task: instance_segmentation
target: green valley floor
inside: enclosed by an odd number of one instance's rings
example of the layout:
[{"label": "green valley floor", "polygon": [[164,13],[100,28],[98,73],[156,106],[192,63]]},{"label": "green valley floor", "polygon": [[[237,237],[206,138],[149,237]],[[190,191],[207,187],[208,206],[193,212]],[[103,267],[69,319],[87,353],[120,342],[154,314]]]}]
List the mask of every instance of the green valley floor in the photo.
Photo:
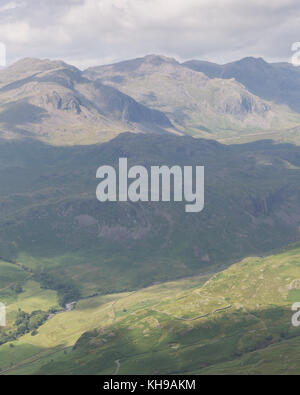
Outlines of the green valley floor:
[{"label": "green valley floor", "polygon": [[[48,319],[40,324],[38,328],[0,346],[0,367],[2,375],[27,374],[240,374],[300,374],[300,329],[292,326],[292,304],[300,301],[300,245],[294,245],[274,255],[266,257],[250,257],[233,265],[221,272],[183,279],[178,281],[157,284],[132,292],[95,296],[77,301],[73,310],[70,306],[62,312],[55,291],[41,288],[39,283],[32,278],[32,274],[21,267],[7,262],[0,262],[6,280],[0,282],[0,298],[7,304],[8,320],[7,334],[15,330],[16,320],[20,311],[31,315],[35,311],[47,312]],[[16,290],[16,284],[22,284],[22,289]],[[50,315],[49,311],[57,312]],[[10,281],[10,286],[5,285]]]}]

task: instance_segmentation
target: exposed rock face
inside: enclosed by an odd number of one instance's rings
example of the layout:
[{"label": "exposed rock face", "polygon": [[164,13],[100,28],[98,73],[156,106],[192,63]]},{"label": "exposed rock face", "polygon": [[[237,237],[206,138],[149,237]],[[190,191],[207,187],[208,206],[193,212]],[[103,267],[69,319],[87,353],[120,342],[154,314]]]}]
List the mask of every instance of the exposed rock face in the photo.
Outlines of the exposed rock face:
[{"label": "exposed rock face", "polygon": [[255,100],[254,97],[246,92],[242,92],[241,94],[236,96],[225,98],[224,99],[218,108],[218,112],[219,111],[225,114],[227,113],[236,116],[240,116],[248,114],[257,114],[262,115],[270,110],[270,106],[266,103],[259,99]]},{"label": "exposed rock face", "polygon": [[[252,141],[267,137],[284,138],[294,142],[297,138],[297,133],[300,123],[300,115],[294,112],[299,102],[297,84],[300,74],[298,70],[283,64],[271,65],[260,59],[249,58],[225,66],[213,65],[207,62],[192,61],[182,65],[174,59],[155,55],[150,55],[145,57],[110,65],[91,68],[83,72],[72,66],[60,61],[24,59],[9,67],[0,71],[0,123],[1,137],[16,138],[30,136],[57,145],[92,144],[109,140],[126,131],[138,133],[169,133],[186,134],[226,141],[240,142],[240,138]],[[282,106],[277,103],[290,105],[291,110],[286,105]]]},{"label": "exposed rock face", "polygon": [[203,72],[199,72],[194,63],[180,64],[174,59],[151,55],[146,57],[111,65],[90,68],[83,73],[86,77],[93,80],[99,80],[105,84],[111,85],[150,107],[165,112],[168,116],[183,132],[187,131],[200,132],[205,135],[213,133],[217,136],[219,132],[238,129],[242,131],[248,128],[255,128],[259,130],[272,128],[285,127],[290,123],[287,109],[280,108],[248,91],[236,78],[222,77],[219,68],[216,64],[211,73],[205,71],[210,70],[210,64],[206,62],[203,66]]},{"label": "exposed rock face", "polygon": [[250,92],[264,99],[272,101],[281,104],[285,104],[295,111],[300,112],[300,67],[294,67],[288,63],[278,63],[270,64],[266,62],[261,58],[248,57],[238,61],[223,65],[218,65],[213,63],[194,60],[188,61],[183,64],[193,70],[205,73],[209,78],[216,78],[229,79],[233,78],[244,85]]},{"label": "exposed rock face", "polygon": [[100,141],[107,140],[122,132],[130,130],[137,132],[165,132],[165,129],[172,129],[173,126],[165,114],[157,110],[148,108],[116,89],[98,82],[94,82],[84,78],[81,71],[63,62],[42,61],[34,59],[25,59],[0,72],[0,98],[2,105],[0,109],[0,126],[2,122],[3,135],[11,137],[22,135],[29,133],[33,137],[57,144],[78,144],[96,143]]},{"label": "exposed rock face", "polygon": [[63,97],[60,95],[55,91],[53,91],[53,92],[45,94],[45,95],[40,97],[40,106],[46,108],[50,110],[59,110],[68,111],[72,112],[76,114],[80,114],[81,110],[80,105],[80,103],[78,99],[71,96],[71,95],[67,96],[67,95]]}]

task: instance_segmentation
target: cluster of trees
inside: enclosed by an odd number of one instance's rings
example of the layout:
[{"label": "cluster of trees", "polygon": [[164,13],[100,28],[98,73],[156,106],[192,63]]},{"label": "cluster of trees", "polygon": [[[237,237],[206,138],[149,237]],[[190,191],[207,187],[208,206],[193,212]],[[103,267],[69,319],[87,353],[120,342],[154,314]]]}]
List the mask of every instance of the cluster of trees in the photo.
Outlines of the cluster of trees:
[{"label": "cluster of trees", "polygon": [[8,332],[4,331],[0,331],[0,345],[15,340],[19,337],[27,333],[31,333],[33,336],[37,334],[37,330],[40,326],[44,324],[50,314],[48,312],[44,312],[40,310],[34,311],[31,313],[27,313],[19,309],[16,318],[14,325],[14,329],[13,329]]},{"label": "cluster of trees", "polygon": [[[13,329],[8,330],[0,329],[0,345],[16,340],[21,336],[27,333],[31,333],[32,336],[36,335],[39,327],[44,324],[50,314],[54,314],[61,310],[58,308],[53,308],[46,312],[40,310],[27,313],[19,309],[16,318]],[[57,277],[45,270],[42,270],[34,275],[34,277],[40,284],[41,288],[54,290],[58,293],[59,304],[64,308],[68,303],[76,301],[80,298],[80,292],[76,285],[72,280],[66,281]],[[17,283],[10,288],[17,294],[23,293],[22,283]]]},{"label": "cluster of trees", "polygon": [[20,310],[19,309],[16,319],[15,323],[16,329],[16,335],[19,336],[29,332],[36,331],[40,326],[44,324],[48,317],[48,313],[41,311],[42,310],[34,311],[30,314]]},{"label": "cluster of trees", "polygon": [[2,345],[10,341],[13,341],[17,339],[17,337],[16,333],[11,331],[8,333],[2,330],[1,332],[0,330],[0,345]]},{"label": "cluster of trees", "polygon": [[41,288],[55,290],[58,294],[59,304],[64,307],[68,303],[76,301],[80,298],[80,292],[78,288],[75,283],[71,280],[68,281],[58,278],[52,274],[45,270],[42,270],[35,275],[36,280],[40,283]]}]

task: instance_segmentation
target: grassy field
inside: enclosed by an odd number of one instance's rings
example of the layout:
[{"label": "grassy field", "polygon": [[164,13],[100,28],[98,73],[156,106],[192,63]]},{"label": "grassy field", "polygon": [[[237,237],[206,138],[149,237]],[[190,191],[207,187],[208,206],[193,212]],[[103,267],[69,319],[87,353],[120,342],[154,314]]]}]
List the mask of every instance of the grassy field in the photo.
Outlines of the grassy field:
[{"label": "grassy field", "polygon": [[0,364],[3,374],[112,374],[116,368],[116,360],[121,364],[119,374],[174,374],[179,373],[202,374],[249,374],[262,373],[299,374],[300,331],[291,324],[291,305],[298,298],[300,287],[299,267],[300,263],[300,246],[296,245],[275,255],[263,258],[248,258],[217,274],[190,278],[173,282],[159,284],[134,292],[109,295],[80,300],[73,311],[58,314],[41,326],[38,335],[33,337],[28,334],[13,343],[13,347],[7,344],[0,347]]},{"label": "grassy field", "polygon": [[55,291],[47,289],[42,289],[40,284],[34,280],[34,274],[26,268],[22,268],[21,265],[1,261],[0,264],[1,280],[7,285],[0,289],[0,301],[6,305],[6,327],[0,329],[0,345],[4,342],[7,343],[8,340],[20,337],[25,330],[20,330],[18,333],[18,325],[22,323],[17,324],[18,315],[21,311],[29,315],[36,314],[33,312],[44,312],[45,315],[51,309],[60,309],[57,294]]}]

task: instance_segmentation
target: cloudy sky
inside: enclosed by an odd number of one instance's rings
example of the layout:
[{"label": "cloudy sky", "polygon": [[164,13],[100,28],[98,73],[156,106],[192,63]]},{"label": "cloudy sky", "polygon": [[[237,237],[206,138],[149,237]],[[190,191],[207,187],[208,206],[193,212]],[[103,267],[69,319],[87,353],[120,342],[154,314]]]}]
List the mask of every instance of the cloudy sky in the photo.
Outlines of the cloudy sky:
[{"label": "cloudy sky", "polygon": [[223,63],[247,56],[260,56],[271,61],[290,61],[292,44],[300,41],[300,0],[254,0],[250,1],[240,0],[14,0],[0,0],[0,42],[6,43],[8,63],[24,57],[32,57],[62,59],[81,68],[141,56],[152,53],[168,55],[183,60],[194,58],[214,61],[218,63]]}]

